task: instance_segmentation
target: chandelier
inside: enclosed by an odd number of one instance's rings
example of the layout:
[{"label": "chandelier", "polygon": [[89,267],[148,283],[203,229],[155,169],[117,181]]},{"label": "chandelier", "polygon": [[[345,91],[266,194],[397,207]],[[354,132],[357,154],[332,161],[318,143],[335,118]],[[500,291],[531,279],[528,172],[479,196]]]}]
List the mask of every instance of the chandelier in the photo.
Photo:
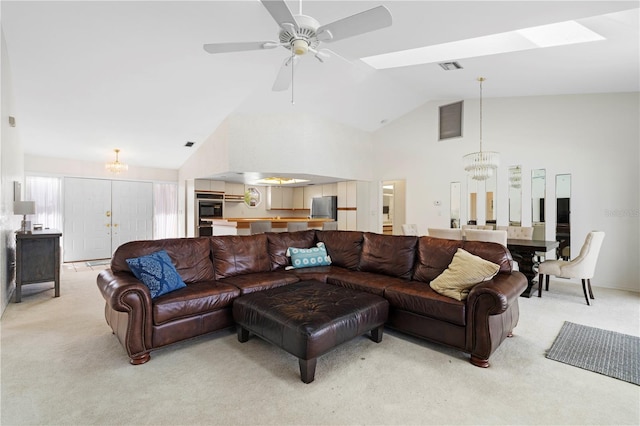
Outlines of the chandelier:
[{"label": "chandelier", "polygon": [[479,107],[480,129],[479,133],[480,137],[480,151],[468,154],[463,157],[464,170],[468,172],[473,180],[486,180],[493,176],[494,172],[499,165],[499,154],[496,152],[482,150],[482,83],[486,80],[483,76],[477,79],[480,83],[480,100]]},{"label": "chandelier", "polygon": [[105,166],[106,170],[113,173],[118,174],[120,173],[128,170],[128,165],[120,162],[119,159],[119,154],[120,150],[119,149],[115,149],[115,161],[106,163]]}]

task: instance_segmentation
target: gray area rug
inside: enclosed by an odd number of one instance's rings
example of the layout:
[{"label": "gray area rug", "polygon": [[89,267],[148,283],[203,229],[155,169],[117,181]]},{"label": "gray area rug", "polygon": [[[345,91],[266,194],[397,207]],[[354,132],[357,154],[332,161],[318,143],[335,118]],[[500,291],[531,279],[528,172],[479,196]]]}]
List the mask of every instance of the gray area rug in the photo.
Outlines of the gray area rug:
[{"label": "gray area rug", "polygon": [[640,337],[633,336],[611,331],[580,325],[565,321],[553,344],[546,354],[547,358],[635,384],[640,386]]}]

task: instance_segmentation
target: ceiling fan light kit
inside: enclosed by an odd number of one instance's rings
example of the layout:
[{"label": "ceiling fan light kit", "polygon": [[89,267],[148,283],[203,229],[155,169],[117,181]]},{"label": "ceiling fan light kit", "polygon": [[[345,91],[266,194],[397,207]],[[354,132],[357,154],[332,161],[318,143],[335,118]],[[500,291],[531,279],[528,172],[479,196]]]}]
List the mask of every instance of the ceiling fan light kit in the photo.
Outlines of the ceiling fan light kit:
[{"label": "ceiling fan light kit", "polygon": [[[320,49],[321,43],[340,40],[383,28],[392,25],[392,16],[387,8],[380,6],[346,17],[323,26],[314,18],[303,14],[300,0],[300,13],[294,16],[284,0],[261,0],[263,5],[274,19],[280,28],[278,36],[279,42],[270,41],[250,42],[235,42],[204,44],[204,50],[213,54],[284,47],[292,52],[292,56],[302,56],[310,52],[322,63],[333,54],[329,49]],[[290,58],[284,61],[273,85],[273,91],[287,90],[292,83],[293,72],[296,62]],[[282,76],[292,77],[286,79]]]}]

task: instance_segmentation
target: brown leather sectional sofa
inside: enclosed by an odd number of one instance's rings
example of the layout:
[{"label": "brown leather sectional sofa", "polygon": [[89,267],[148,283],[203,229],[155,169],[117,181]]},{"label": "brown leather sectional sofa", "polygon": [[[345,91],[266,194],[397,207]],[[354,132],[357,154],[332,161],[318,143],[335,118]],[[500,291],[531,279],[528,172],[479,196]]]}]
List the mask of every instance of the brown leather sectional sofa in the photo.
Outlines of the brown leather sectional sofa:
[{"label": "brown leather sectional sofa", "polygon": [[[448,240],[429,237],[395,236],[353,231],[308,231],[271,233],[248,236],[222,236],[129,242],[119,247],[113,255],[110,268],[99,273],[97,284],[106,302],[105,311],[106,320],[126,350],[133,365],[148,362],[152,350],[183,340],[233,326],[232,307],[234,299],[241,295],[311,279],[372,293],[385,297],[390,303],[388,326],[408,334],[453,347],[471,355],[471,364],[482,367],[489,367],[488,359],[506,337],[510,336],[519,316],[518,298],[528,283],[522,273],[513,271],[511,254],[504,246],[494,243]],[[474,286],[466,300],[460,301],[438,294],[429,286],[429,282],[446,270],[458,247],[501,266],[496,277]],[[187,286],[152,300],[148,289],[130,271],[125,259],[152,253],[161,249],[166,250]],[[323,241],[332,261],[331,266],[284,270],[290,263],[285,253],[288,247],[311,248],[319,241]]]}]

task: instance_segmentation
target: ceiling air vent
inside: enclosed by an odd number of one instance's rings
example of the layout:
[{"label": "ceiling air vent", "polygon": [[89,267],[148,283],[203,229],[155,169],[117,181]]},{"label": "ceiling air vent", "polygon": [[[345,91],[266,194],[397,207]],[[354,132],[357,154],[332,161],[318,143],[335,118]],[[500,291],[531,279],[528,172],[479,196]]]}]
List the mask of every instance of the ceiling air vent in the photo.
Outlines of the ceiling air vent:
[{"label": "ceiling air vent", "polygon": [[186,141],[185,147],[191,147],[196,143],[194,142],[188,141],[187,143]]},{"label": "ceiling air vent", "polygon": [[459,63],[454,61],[455,62],[447,62],[439,63],[439,66],[443,68],[444,70],[448,71],[461,69],[463,68]]}]

